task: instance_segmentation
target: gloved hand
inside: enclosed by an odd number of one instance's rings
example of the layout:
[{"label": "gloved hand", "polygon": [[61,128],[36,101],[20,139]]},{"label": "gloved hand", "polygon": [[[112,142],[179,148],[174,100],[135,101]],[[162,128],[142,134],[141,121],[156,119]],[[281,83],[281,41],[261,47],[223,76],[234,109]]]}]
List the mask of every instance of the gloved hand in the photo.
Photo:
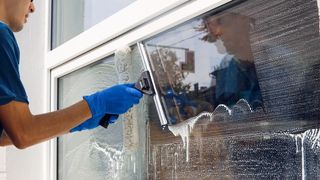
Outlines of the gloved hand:
[{"label": "gloved hand", "polygon": [[106,114],[122,114],[124,113],[133,106],[133,105],[138,104],[140,99],[143,95],[140,91],[134,88],[134,84],[122,84],[120,85],[116,85],[111,87],[95,93],[89,96],[84,96],[84,98],[87,102],[90,108],[93,117]]},{"label": "gloved hand", "polygon": [[140,91],[134,88],[134,84],[122,84],[120,85],[116,85],[112,87],[103,90],[95,93],[89,96],[84,96],[84,98],[87,102],[92,113],[92,117],[83,123],[72,129],[70,132],[79,131],[86,129],[91,129],[99,126],[100,121],[104,116],[106,114],[113,114],[110,118],[109,123],[114,123],[118,117],[119,114],[123,114],[135,104],[138,104],[140,99],[144,95]]},{"label": "gloved hand", "polygon": [[[100,125],[100,123],[101,119],[105,116],[103,115],[99,115],[101,116],[93,117],[87,120],[81,124],[71,129],[70,132],[74,132],[78,131],[87,130],[95,128]],[[113,123],[118,119],[119,115],[111,115],[108,121],[109,124],[112,124]]]}]

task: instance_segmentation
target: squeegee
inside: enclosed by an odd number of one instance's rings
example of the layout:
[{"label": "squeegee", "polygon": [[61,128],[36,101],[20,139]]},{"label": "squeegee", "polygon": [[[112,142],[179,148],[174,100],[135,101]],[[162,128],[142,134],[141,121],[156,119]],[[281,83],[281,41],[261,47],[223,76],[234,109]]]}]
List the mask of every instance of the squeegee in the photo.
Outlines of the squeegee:
[{"label": "squeegee", "polygon": [[[140,77],[136,83],[135,83],[134,87],[140,91],[144,94],[152,96],[155,94],[152,84],[150,75],[148,71],[144,71],[140,76]],[[110,117],[112,116],[111,114],[107,114],[101,119],[100,124],[102,127],[107,128],[109,124]]]}]

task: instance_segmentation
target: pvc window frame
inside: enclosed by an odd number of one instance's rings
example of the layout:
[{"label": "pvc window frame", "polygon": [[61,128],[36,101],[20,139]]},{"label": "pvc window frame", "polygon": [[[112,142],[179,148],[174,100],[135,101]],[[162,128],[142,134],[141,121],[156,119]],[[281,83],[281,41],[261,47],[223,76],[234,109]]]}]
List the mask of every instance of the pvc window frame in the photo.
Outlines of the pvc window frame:
[{"label": "pvc window frame", "polygon": [[[46,67],[49,68],[53,68],[75,58],[76,57],[86,52],[123,34],[139,26],[164,13],[169,11],[178,6],[193,0],[163,0],[159,1],[141,0],[137,0],[131,4],[99,23],[78,35],[54,49],[47,54]],[[144,11],[137,11],[137,9],[141,9],[142,6]]]},{"label": "pvc window frame", "polygon": [[[57,110],[58,98],[58,79],[63,76],[102,59],[109,56],[113,55],[115,51],[121,47],[134,45],[160,33],[220,6],[233,0],[194,0],[190,1],[186,0],[174,0],[157,1],[139,0],[127,8],[104,21],[55,49],[47,53],[45,69],[49,73],[47,91],[50,92],[49,101],[49,110],[53,111]],[[141,3],[145,3],[144,10],[150,8],[153,10],[146,10],[150,14],[142,16],[145,12],[135,17],[140,20],[127,25],[112,25],[111,23],[115,22],[115,19],[123,19],[126,17],[118,17],[128,15],[135,9],[133,7],[141,6]],[[50,141],[49,146],[49,180],[57,180],[57,140],[55,139]],[[110,27],[114,27],[114,30],[108,32],[107,29],[113,29]],[[99,33],[99,37],[95,35]]]}]

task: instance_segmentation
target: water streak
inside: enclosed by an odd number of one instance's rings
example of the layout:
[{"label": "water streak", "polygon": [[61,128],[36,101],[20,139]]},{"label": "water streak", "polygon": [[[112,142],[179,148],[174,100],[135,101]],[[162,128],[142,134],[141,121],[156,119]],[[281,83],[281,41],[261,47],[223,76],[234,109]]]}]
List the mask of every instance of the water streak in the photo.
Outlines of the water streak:
[{"label": "water streak", "polygon": [[106,146],[100,146],[97,142],[93,142],[92,144],[92,148],[96,149],[98,151],[103,153],[108,159],[110,163],[110,167],[108,167],[107,174],[109,176],[113,178],[111,179],[120,179],[120,175],[119,173],[123,166],[123,152],[117,150],[113,148]]},{"label": "water streak", "polygon": [[157,154],[156,150],[157,152],[156,148],[155,148],[152,153],[153,166],[154,170],[154,179],[157,179],[157,159],[156,158],[158,157],[156,156]]},{"label": "water streak", "polygon": [[319,148],[320,146],[320,130],[318,129],[311,129],[299,134],[287,134],[291,137],[294,138],[296,145],[296,153],[302,152],[301,153],[301,159],[302,165],[301,163],[302,173],[302,178],[303,180],[306,179],[306,171],[305,162],[306,158],[305,146],[309,144],[312,144],[311,147],[312,150],[315,150]]},{"label": "water streak", "polygon": [[188,163],[189,159],[189,136],[196,122],[200,119],[204,117],[210,117],[211,120],[212,114],[213,113],[204,112],[195,117],[191,118],[176,125],[170,126],[168,127],[171,132],[176,136],[181,136],[183,142],[183,146],[185,150],[186,148],[186,160]]},{"label": "water streak", "polygon": [[317,0],[318,11],[319,21],[319,35],[320,33],[320,0]]}]

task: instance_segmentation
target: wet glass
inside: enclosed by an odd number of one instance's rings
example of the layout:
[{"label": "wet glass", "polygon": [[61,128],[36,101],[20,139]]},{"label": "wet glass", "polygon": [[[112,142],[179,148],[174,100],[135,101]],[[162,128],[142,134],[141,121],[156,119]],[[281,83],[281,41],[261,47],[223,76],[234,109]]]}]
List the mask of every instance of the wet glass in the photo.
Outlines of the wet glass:
[{"label": "wet glass", "polygon": [[[302,117],[296,116],[294,119],[292,115],[303,107],[302,103],[309,104],[314,110],[317,104],[304,103],[303,98],[311,95],[300,90],[310,91],[303,78],[307,78],[307,74],[291,77],[295,73],[304,73],[313,66],[314,60],[306,55],[309,50],[303,45],[309,40],[315,41],[318,36],[318,27],[314,25],[310,27],[304,24],[296,24],[300,21],[293,19],[285,19],[288,15],[284,13],[277,14],[280,19],[262,17],[262,13],[269,14],[269,9],[260,12],[258,7],[252,12],[245,8],[259,1],[250,3],[246,2],[240,5],[234,6],[234,10],[226,5],[193,20],[165,32],[144,42],[150,66],[166,117],[171,124],[176,124],[199,115],[204,112],[212,113],[222,117],[250,113],[259,113],[264,115],[266,120],[296,120]],[[294,28],[305,28],[301,34],[307,34],[301,38],[296,38],[296,33],[288,34],[283,33],[287,28],[289,32]],[[315,19],[307,21],[314,24],[319,21]],[[274,24],[271,29],[265,25],[270,23]],[[312,15],[301,14],[302,19]],[[284,2],[282,6],[289,6]],[[279,23],[286,24],[281,27]],[[313,49],[311,53],[317,53]],[[310,47],[315,46],[313,42]],[[305,110],[310,111],[306,106]],[[314,5],[314,9],[318,7]]]},{"label": "wet glass", "polygon": [[[94,179],[98,180],[117,179],[145,179],[145,161],[146,157],[145,136],[146,132],[141,130],[137,131],[128,127],[128,121],[121,116],[115,123],[109,125],[107,129],[100,126],[91,130],[86,130],[65,135],[58,138],[58,180],[83,180]],[[83,95],[89,95],[95,92],[111,86],[118,83],[118,78],[114,63],[114,57],[111,56],[59,78],[58,83],[58,105],[59,109],[67,107],[81,100]],[[136,106],[135,114],[140,120],[137,126],[144,130],[146,128],[143,119],[143,114],[141,106]],[[129,140],[130,136],[140,140],[134,144]],[[139,69],[137,62],[134,66]],[[140,59],[140,56],[135,57]]]},{"label": "wet glass", "polygon": [[[318,2],[311,0],[294,0],[290,1],[278,0],[252,0],[248,1],[234,1],[144,41],[151,69],[159,95],[162,100],[161,105],[172,123],[167,129],[162,129],[156,107],[151,98],[144,96],[136,115],[138,124],[137,131],[127,131],[123,125],[128,121],[121,121],[105,130],[100,127],[94,130],[71,134],[59,138],[58,173],[59,179],[198,179],[318,179],[320,175],[320,132],[319,128],[320,106],[320,75],[319,13]],[[67,75],[59,79],[59,108],[65,107],[81,99],[83,95],[94,92],[117,82],[114,59],[111,57]],[[131,72],[134,76],[133,81],[137,79],[141,72],[141,58],[135,48]],[[136,146],[127,146],[126,139],[134,136],[138,137]]]},{"label": "wet glass", "polygon": [[204,16],[145,42],[153,74],[156,80],[157,86],[167,118],[172,125],[195,116],[204,111],[211,112],[221,109],[225,111],[231,111],[232,108],[238,108],[244,111],[252,111],[264,107],[254,60],[254,54],[251,49],[250,32],[255,20],[251,17],[242,15],[239,13],[222,13],[218,15],[213,13]]},{"label": "wet glass", "polygon": [[52,13],[53,11],[52,20],[52,37],[51,48],[53,49],[67,41],[100,22],[114,14],[132,3],[137,0],[82,0],[81,0],[52,0]]},{"label": "wet glass", "polygon": [[319,12],[318,3],[312,0],[304,1],[252,0],[254,1],[234,1],[151,38],[143,42],[145,46],[151,70],[166,118],[172,123],[167,129],[162,130],[156,107],[150,108],[149,112],[150,142],[148,179],[155,179],[317,179],[320,173],[319,166],[319,116],[320,98],[319,90],[320,76]]}]

